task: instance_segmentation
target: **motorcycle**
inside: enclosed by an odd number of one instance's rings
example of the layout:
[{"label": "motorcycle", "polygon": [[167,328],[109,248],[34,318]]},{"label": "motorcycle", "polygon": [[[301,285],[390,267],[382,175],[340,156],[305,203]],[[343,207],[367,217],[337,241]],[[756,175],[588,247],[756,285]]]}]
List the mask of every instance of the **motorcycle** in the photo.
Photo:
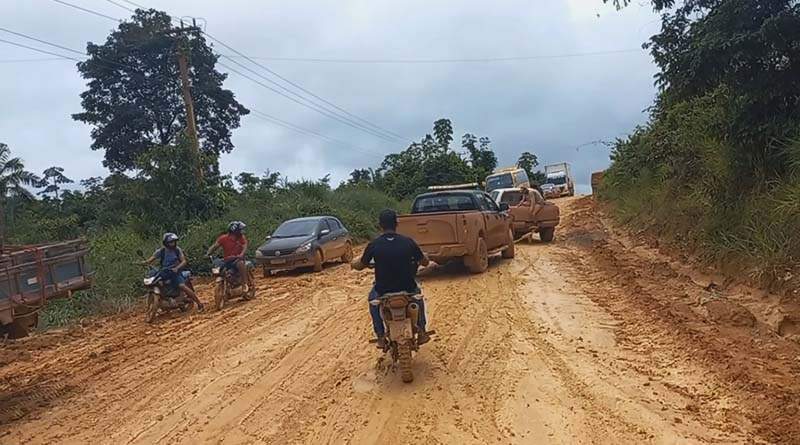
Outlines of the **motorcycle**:
[{"label": "motorcycle", "polygon": [[[244,300],[252,300],[255,296],[254,276],[253,271],[255,266],[252,261],[246,261],[247,277],[241,277],[238,268],[230,268],[226,267],[222,259],[211,257],[212,267],[211,271],[216,283],[214,298],[214,303],[217,310],[221,310],[224,306],[226,302],[234,298],[241,298]],[[245,283],[248,288],[245,293]]]},{"label": "motorcycle", "polygon": [[[408,383],[413,381],[413,372],[411,367],[412,353],[419,350],[417,321],[419,317],[420,306],[418,301],[422,300],[422,295],[405,292],[386,293],[369,303],[380,307],[380,312],[384,322],[386,334],[386,340],[383,352],[390,352],[394,367],[399,367],[402,381]],[[427,335],[434,335],[436,331],[427,331]],[[374,339],[370,343],[378,342]]]},{"label": "motorcycle", "polygon": [[[173,285],[170,278],[172,272],[168,269],[150,269],[150,271],[143,281],[144,286],[147,290],[147,298],[146,323],[154,322],[159,310],[166,312],[177,309],[183,312],[188,311],[194,303],[178,286]],[[194,288],[190,278],[191,275],[189,271],[183,271],[179,273],[186,279],[186,285],[194,291]]]}]

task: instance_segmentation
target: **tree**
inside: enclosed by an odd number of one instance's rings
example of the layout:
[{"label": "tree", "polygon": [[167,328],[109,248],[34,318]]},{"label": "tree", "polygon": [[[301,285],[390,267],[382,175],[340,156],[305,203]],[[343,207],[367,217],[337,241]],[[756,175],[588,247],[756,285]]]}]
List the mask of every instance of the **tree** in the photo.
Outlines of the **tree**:
[{"label": "tree", "polygon": [[6,213],[7,198],[29,199],[33,199],[33,196],[26,186],[31,187],[36,186],[41,180],[34,174],[25,170],[23,161],[19,158],[11,158],[11,152],[8,146],[4,143],[0,143],[0,253],[4,252],[5,242],[5,235]]},{"label": "tree", "polygon": [[59,200],[60,196],[60,185],[67,184],[75,182],[63,174],[64,170],[62,167],[53,166],[47,169],[43,173],[43,178],[40,184],[45,188],[37,194],[44,195],[52,193],[55,200]]},{"label": "tree", "polygon": [[482,137],[479,139],[473,134],[467,133],[462,136],[462,147],[466,149],[470,156],[471,165],[474,171],[473,176],[475,182],[481,182],[497,168],[497,159],[495,154],[491,148],[491,140],[487,137]]},{"label": "tree", "polygon": [[[134,168],[138,157],[153,147],[177,144],[186,123],[186,114],[180,86],[176,53],[178,46],[170,16],[161,11],[137,9],[130,22],[122,22],[101,46],[90,42],[87,46],[88,60],[78,63],[78,68],[83,77],[89,81],[87,90],[81,93],[83,112],[74,114],[73,119],[92,125],[93,150],[105,150],[104,165],[116,172]],[[239,127],[241,116],[248,114],[249,110],[236,101],[232,92],[221,87],[226,75],[217,71],[215,66],[219,56],[214,54],[199,31],[189,31],[185,44],[191,66],[190,75],[198,133],[202,151],[214,157],[209,169],[216,170],[218,154],[232,151],[231,130]]]},{"label": "tree", "polygon": [[522,153],[517,162],[517,166],[525,170],[531,183],[542,184],[546,179],[545,175],[539,170],[533,170],[539,165],[538,156],[530,152],[527,151]]},{"label": "tree", "polygon": [[220,214],[224,207],[224,194],[221,190],[218,183],[212,182],[211,178],[200,179],[194,175],[193,166],[185,161],[191,148],[185,140],[181,144],[152,148],[137,159],[136,166],[139,172],[130,187],[128,207],[137,218],[142,228],[179,231],[195,220],[207,220]]},{"label": "tree", "polygon": [[452,122],[448,119],[440,119],[434,122],[434,130],[435,142],[439,149],[444,152],[448,151],[450,144],[453,140],[453,131]]},{"label": "tree", "polygon": [[355,169],[350,173],[350,177],[347,182],[348,185],[371,185],[373,182],[374,172],[370,169]]}]

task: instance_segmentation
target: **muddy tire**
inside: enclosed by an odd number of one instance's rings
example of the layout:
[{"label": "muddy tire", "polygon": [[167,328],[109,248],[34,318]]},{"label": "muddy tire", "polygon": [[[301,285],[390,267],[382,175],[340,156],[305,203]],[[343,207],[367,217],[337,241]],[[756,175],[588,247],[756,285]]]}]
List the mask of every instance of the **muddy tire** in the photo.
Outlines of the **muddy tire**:
[{"label": "muddy tire", "polygon": [[314,255],[313,264],[313,271],[316,272],[321,272],[323,269],[323,260],[322,253],[320,250],[316,250]]},{"label": "muddy tire", "polygon": [[509,230],[509,244],[507,248],[503,250],[501,254],[503,258],[508,259],[513,259],[515,256],[515,251],[514,234],[512,230]]},{"label": "muddy tire", "polygon": [[18,339],[23,338],[29,335],[29,330],[21,323],[17,320],[15,320],[10,323],[5,325],[0,326],[0,341],[7,335],[9,339]]},{"label": "muddy tire", "polygon": [[403,382],[408,383],[412,382],[414,378],[413,373],[411,366],[412,360],[412,354],[410,346],[408,343],[398,344],[398,361],[401,378]]},{"label": "muddy tire", "polygon": [[263,278],[270,278],[272,275],[271,270],[266,267],[265,266],[262,270]]},{"label": "muddy tire", "polygon": [[216,286],[214,293],[214,306],[216,310],[222,310],[224,306],[225,302],[225,284],[222,282]]},{"label": "muddy tire", "polygon": [[243,299],[248,301],[254,299],[256,294],[255,281],[254,275],[251,269],[248,273],[248,292],[243,295]]},{"label": "muddy tire", "polygon": [[341,260],[344,263],[350,263],[353,259],[353,248],[351,243],[347,242],[345,250],[345,253],[342,255]]},{"label": "muddy tire", "polygon": [[548,228],[544,228],[540,230],[539,235],[541,241],[544,242],[549,242],[553,241],[554,237],[555,228],[554,227],[550,227]]},{"label": "muddy tire", "polygon": [[475,254],[464,257],[464,264],[470,272],[476,274],[485,272],[488,268],[488,251],[485,242],[483,238],[479,238],[477,248]]},{"label": "muddy tire", "polygon": [[147,305],[145,317],[145,321],[148,323],[152,323],[155,319],[158,313],[160,297],[153,293],[149,293],[147,300]]}]

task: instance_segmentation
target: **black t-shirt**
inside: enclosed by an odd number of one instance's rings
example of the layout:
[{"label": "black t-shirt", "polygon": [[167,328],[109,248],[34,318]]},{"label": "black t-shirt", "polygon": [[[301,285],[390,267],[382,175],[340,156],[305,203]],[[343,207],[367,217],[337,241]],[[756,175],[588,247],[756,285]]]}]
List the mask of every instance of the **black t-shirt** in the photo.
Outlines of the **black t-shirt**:
[{"label": "black t-shirt", "polygon": [[366,265],[374,259],[375,267],[375,289],[378,294],[383,294],[391,292],[416,292],[417,284],[415,280],[418,264],[423,259],[423,254],[419,247],[413,239],[394,233],[384,233],[369,243],[363,254],[361,262]]}]

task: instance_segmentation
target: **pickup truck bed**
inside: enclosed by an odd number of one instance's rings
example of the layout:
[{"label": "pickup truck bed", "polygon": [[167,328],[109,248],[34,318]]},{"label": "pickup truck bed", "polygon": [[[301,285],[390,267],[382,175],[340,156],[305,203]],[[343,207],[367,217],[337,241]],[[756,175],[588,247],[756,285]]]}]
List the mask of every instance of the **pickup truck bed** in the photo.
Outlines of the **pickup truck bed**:
[{"label": "pickup truck bed", "polygon": [[456,259],[462,259],[470,271],[477,273],[485,271],[488,266],[488,256],[502,251],[504,257],[513,259],[514,253],[513,234],[510,215],[499,207],[485,192],[478,190],[457,191],[441,191],[423,194],[417,197],[414,203],[411,214],[398,217],[398,233],[414,239],[423,251],[435,262],[440,264]]},{"label": "pickup truck bed", "polygon": [[25,336],[30,328],[34,327],[38,319],[38,313],[49,299],[71,296],[74,291],[85,289],[91,286],[94,273],[89,266],[86,257],[88,253],[88,243],[82,239],[54,244],[22,246],[7,246],[6,253],[0,256],[0,324],[5,332],[14,337]]}]

